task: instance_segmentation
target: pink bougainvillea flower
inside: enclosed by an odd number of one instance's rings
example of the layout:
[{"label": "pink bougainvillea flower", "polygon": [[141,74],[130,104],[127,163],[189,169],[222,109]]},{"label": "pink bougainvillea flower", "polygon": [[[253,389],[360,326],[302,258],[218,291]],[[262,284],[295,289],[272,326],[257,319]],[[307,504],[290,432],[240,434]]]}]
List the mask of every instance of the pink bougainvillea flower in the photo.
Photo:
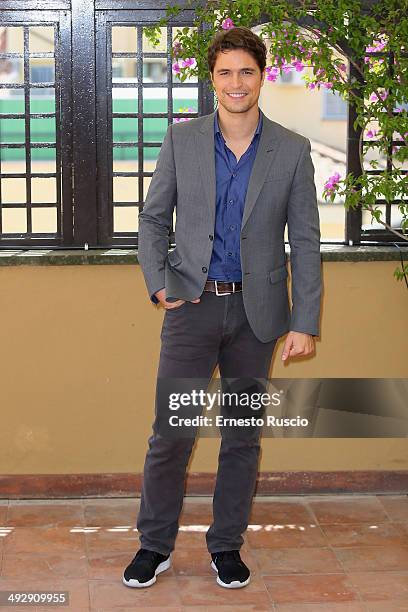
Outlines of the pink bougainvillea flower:
[{"label": "pink bougainvillea flower", "polygon": [[325,87],[327,89],[331,89],[333,87],[333,83],[331,82],[323,82],[323,87]]},{"label": "pink bougainvillea flower", "polygon": [[375,130],[368,130],[366,135],[368,139],[374,138],[377,134],[378,133],[377,130],[373,129]]},{"label": "pink bougainvillea flower", "polygon": [[285,63],[282,65],[282,69],[285,74],[287,74],[292,71],[292,66],[289,64]]},{"label": "pink bougainvillea flower", "polygon": [[278,66],[270,66],[266,67],[266,79],[269,81],[275,82],[276,81],[280,71]]},{"label": "pink bougainvillea flower", "polygon": [[[376,93],[372,93],[369,99],[370,101],[375,102],[379,99]],[[385,100],[388,96],[388,92],[385,91],[380,94],[380,98],[383,100]]]},{"label": "pink bougainvillea flower", "polygon": [[231,29],[235,27],[233,22],[231,18],[227,17],[229,18],[224,19],[224,20],[222,23],[222,29],[229,30],[227,29]]},{"label": "pink bougainvillea flower", "polygon": [[325,183],[324,188],[328,193],[332,193],[335,191],[337,183],[338,183],[340,179],[340,175],[337,171],[334,175],[330,176],[327,182]]},{"label": "pink bougainvillea flower", "polygon": [[347,66],[343,63],[339,65],[340,70],[344,72],[347,70]]},{"label": "pink bougainvillea flower", "polygon": [[177,73],[176,74],[180,73],[180,67],[177,61],[176,63],[172,64],[172,68],[173,72]]},{"label": "pink bougainvillea flower", "polygon": [[292,62],[292,66],[296,69],[297,72],[299,72],[303,71],[304,67],[304,64],[299,60],[294,60],[296,61]]},{"label": "pink bougainvillea flower", "polygon": [[181,60],[181,67],[185,67],[193,65],[195,62],[195,58],[188,58],[185,60]]},{"label": "pink bougainvillea flower", "polygon": [[308,83],[307,82],[306,88],[310,89],[311,90],[315,89],[316,85],[316,83],[312,82]]}]

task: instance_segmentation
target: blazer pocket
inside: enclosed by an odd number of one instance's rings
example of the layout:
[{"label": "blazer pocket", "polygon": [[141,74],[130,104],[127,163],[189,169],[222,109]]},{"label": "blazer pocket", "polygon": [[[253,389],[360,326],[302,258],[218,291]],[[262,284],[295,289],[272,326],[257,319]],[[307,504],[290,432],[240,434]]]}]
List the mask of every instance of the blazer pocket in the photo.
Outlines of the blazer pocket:
[{"label": "blazer pocket", "polygon": [[281,172],[271,173],[267,175],[264,182],[269,182],[283,180],[289,180],[290,178],[290,174],[288,171],[285,171]]},{"label": "blazer pocket", "polygon": [[177,248],[176,248],[169,252],[167,258],[170,265],[174,267],[180,264],[182,260],[179,253],[178,254]]},{"label": "blazer pocket", "polygon": [[273,270],[269,273],[269,279],[271,283],[276,283],[284,280],[288,277],[288,273],[286,265],[284,265],[280,267]]}]

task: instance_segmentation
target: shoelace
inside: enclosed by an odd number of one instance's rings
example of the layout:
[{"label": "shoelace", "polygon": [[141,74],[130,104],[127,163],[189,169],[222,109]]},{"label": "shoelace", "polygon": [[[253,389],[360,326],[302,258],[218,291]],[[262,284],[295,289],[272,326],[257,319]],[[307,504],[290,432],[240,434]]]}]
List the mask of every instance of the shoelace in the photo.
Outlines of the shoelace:
[{"label": "shoelace", "polygon": [[150,551],[146,549],[140,549],[135,556],[132,562],[133,563],[140,559],[147,561],[152,565],[156,562],[156,558],[158,554],[154,551]]},{"label": "shoelace", "polygon": [[240,557],[239,551],[235,550],[231,551],[227,551],[221,552],[216,554],[215,560],[220,560],[227,561],[231,560],[236,561],[240,564],[242,564]]}]

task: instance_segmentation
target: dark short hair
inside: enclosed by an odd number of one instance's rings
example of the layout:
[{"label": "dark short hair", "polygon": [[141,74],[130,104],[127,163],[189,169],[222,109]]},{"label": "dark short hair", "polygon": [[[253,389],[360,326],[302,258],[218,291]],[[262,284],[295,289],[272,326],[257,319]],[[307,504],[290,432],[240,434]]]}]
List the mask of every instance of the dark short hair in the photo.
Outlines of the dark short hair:
[{"label": "dark short hair", "polygon": [[226,30],[222,30],[218,31],[211,41],[207,51],[207,57],[209,72],[213,75],[215,64],[219,53],[225,50],[238,49],[242,49],[252,55],[262,73],[266,66],[266,59],[267,51],[266,46],[262,39],[249,28],[243,26],[239,26]]}]

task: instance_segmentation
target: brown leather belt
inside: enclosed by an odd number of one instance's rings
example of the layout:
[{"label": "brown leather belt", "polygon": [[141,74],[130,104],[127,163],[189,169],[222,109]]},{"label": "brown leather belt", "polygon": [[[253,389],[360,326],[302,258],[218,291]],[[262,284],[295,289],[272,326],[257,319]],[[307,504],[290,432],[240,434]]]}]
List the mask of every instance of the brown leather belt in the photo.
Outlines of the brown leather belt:
[{"label": "brown leather belt", "polygon": [[207,280],[204,287],[204,291],[215,292],[219,296],[224,295],[228,295],[235,292],[242,291],[242,281],[236,282],[228,282],[211,280]]}]

